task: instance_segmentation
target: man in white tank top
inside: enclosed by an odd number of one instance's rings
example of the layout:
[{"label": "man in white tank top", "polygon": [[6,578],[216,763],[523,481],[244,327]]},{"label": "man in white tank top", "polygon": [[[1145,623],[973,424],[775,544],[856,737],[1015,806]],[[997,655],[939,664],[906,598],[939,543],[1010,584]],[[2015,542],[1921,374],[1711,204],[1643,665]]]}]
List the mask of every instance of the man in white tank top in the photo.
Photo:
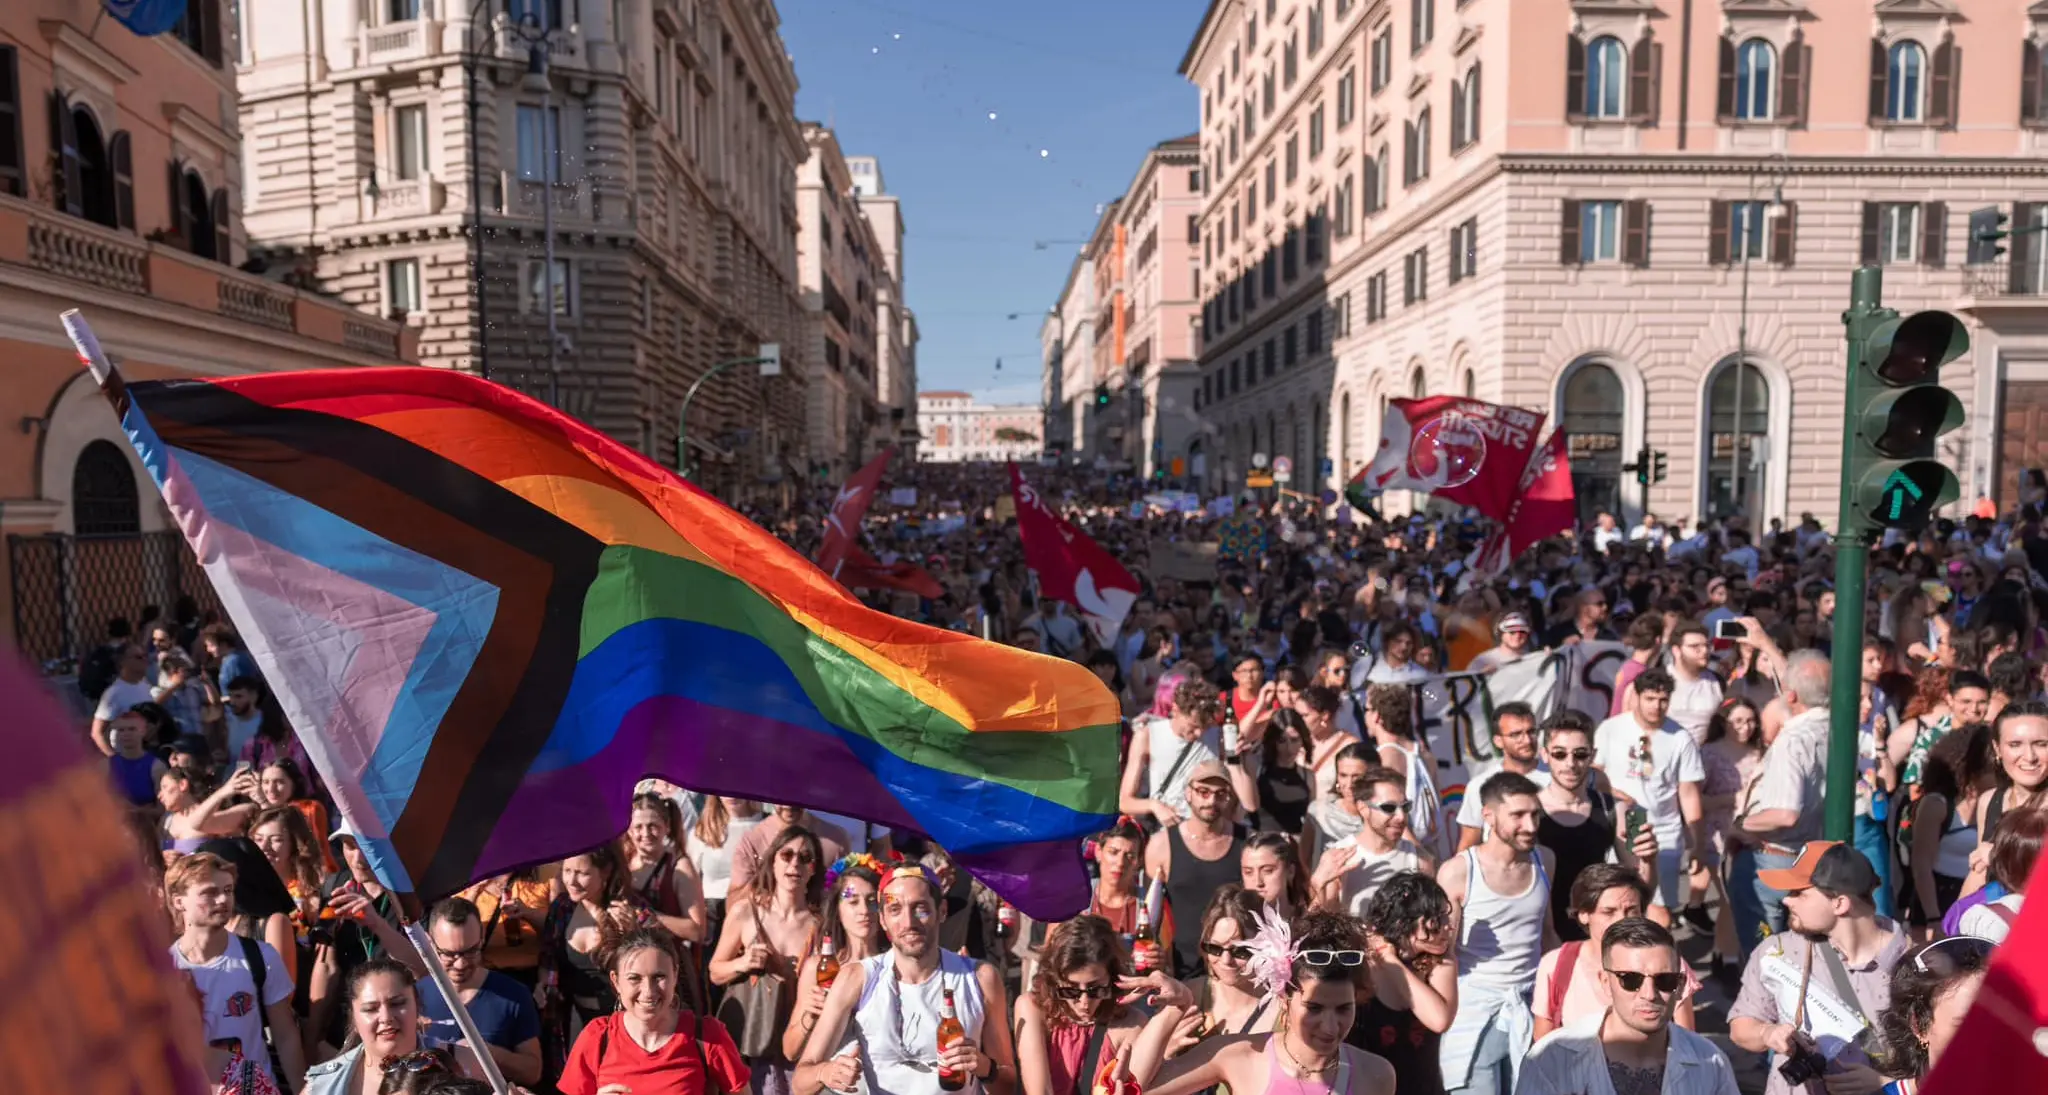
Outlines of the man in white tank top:
[{"label": "man in white tank top", "polygon": [[[1170,718],[1134,721],[1134,733],[1120,788],[1119,810],[1134,818],[1151,817],[1160,828],[1171,828],[1189,815],[1187,790],[1193,770],[1204,763],[1223,763],[1219,705],[1215,688],[1197,678],[1183,681],[1174,691]],[[1238,800],[1248,814],[1258,808],[1257,784],[1248,765],[1232,764],[1226,771]]]},{"label": "man in white tank top", "polygon": [[1532,1044],[1533,1022],[1530,999],[1542,953],[1558,943],[1550,915],[1549,892],[1554,865],[1547,850],[1537,846],[1538,824],[1542,814],[1538,787],[1524,775],[1502,772],[1480,790],[1485,834],[1481,844],[1448,860],[1437,875],[1456,912],[1459,1010],[1440,1044],[1440,1065],[1447,1095],[1500,1095],[1513,1089],[1519,1063]]},{"label": "man in white tank top", "polygon": [[[1014,1088],[1017,1079],[1004,989],[994,967],[941,949],[937,940],[944,910],[937,879],[922,865],[900,865],[884,876],[880,892],[882,921],[893,947],[841,970],[807,1039],[792,1085],[797,1095],[816,1095],[824,1089],[866,1095],[941,1095],[940,1070],[968,1075],[964,1095]],[[948,994],[965,1036],[941,1053],[936,1042],[944,1001]]]}]

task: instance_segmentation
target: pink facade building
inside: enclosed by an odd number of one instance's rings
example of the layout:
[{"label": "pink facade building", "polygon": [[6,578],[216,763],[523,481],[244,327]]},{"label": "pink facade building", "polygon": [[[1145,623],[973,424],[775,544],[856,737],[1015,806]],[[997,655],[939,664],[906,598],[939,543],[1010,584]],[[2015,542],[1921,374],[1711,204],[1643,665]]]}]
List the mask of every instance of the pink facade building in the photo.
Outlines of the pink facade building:
[{"label": "pink facade building", "polygon": [[[1243,474],[1253,453],[1284,454],[1338,482],[1371,456],[1388,398],[1457,393],[1542,410],[1570,433],[1582,509],[1683,517],[1743,511],[1757,518],[1835,517],[1845,360],[1840,318],[1854,267],[1882,263],[1887,305],[1958,310],[1972,326],[1973,352],[1943,375],[1969,409],[1968,426],[1944,440],[1969,496],[2013,497],[2013,476],[2048,453],[2028,424],[2048,419],[2048,248],[2023,235],[1995,262],[1967,263],[1969,212],[1994,205],[2033,225],[2048,211],[2048,110],[2042,63],[2048,3],[1935,0],[1216,0],[1206,12],[1182,68],[1202,94],[1202,328],[1200,414],[1217,432],[1192,436],[1216,485]],[[1621,468],[1643,446],[1667,453],[1670,478],[1645,490]]]},{"label": "pink facade building", "polygon": [[919,460],[942,463],[1021,461],[1036,460],[1042,450],[1042,408],[1028,404],[982,404],[969,393],[960,391],[930,391],[918,393],[918,421],[923,435],[918,450]]}]

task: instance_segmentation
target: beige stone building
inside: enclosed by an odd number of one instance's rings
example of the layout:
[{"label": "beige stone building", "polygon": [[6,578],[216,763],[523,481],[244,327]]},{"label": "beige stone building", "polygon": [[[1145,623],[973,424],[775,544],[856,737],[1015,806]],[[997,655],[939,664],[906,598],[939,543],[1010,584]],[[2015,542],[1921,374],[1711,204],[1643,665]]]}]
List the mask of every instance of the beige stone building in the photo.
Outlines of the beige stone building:
[{"label": "beige stone building", "polygon": [[[2016,469],[2046,463],[2048,408],[2048,288],[2038,236],[2015,237],[2008,257],[1976,266],[1966,262],[1968,213],[1992,205],[2037,224],[2048,207],[2042,60],[2048,8],[2022,0],[1732,0],[1714,5],[1646,0],[1214,0],[1182,64],[1202,98],[1203,413],[1221,433],[1214,483],[1238,480],[1253,453],[1290,454],[1301,469],[1331,457],[1334,482],[1371,457],[1387,398],[1460,393],[1541,410],[1570,433],[1582,508],[1695,516],[1743,510],[1759,518],[1836,514],[1844,368],[1841,319],[1853,267],[1882,263],[1890,306],[1959,310],[1973,326],[1974,353],[1943,375],[1969,408],[1969,426],[1943,441],[1969,495],[2010,495]],[[1621,467],[1643,445],[1668,453],[1669,478],[1644,492]]]},{"label": "beige stone building", "polygon": [[877,404],[878,287],[891,278],[876,234],[862,210],[846,160],[833,131],[815,123],[802,124],[808,156],[800,168],[797,185],[799,287],[805,310],[805,357],[816,364],[808,387],[807,434],[811,466],[830,481],[840,481],[868,460],[871,438],[886,417]]},{"label": "beige stone building", "polygon": [[[678,419],[685,393],[718,363],[753,356],[764,342],[783,346],[783,375],[763,378],[753,366],[729,368],[706,383],[691,407],[687,433],[699,481],[729,499],[776,495],[805,469],[804,361],[796,283],[796,168],[806,154],[792,109],[796,83],[771,4],[724,0],[312,0],[240,5],[241,126],[252,148],[243,177],[249,239],[277,275],[298,277],[419,328],[426,364],[475,370],[557,404],[672,467],[678,462]],[[553,206],[553,278],[543,224]],[[533,71],[536,45],[545,53],[544,72]]]},{"label": "beige stone building", "polygon": [[878,161],[873,157],[848,157],[847,162],[861,212],[867,219],[881,248],[883,270],[877,277],[875,297],[877,343],[876,398],[880,413],[868,439],[869,451],[874,452],[896,444],[905,459],[914,459],[920,441],[917,417],[917,348],[919,333],[914,313],[907,305],[904,245],[907,230],[898,196],[889,193]]}]

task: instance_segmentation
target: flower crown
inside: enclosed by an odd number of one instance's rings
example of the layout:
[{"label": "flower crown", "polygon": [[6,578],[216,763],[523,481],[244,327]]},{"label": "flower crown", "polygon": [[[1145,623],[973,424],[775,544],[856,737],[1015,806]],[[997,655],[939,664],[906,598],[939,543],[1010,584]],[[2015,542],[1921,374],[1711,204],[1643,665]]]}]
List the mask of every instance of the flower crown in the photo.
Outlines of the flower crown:
[{"label": "flower crown", "polygon": [[1268,996],[1281,996],[1291,984],[1294,963],[1299,951],[1298,944],[1293,939],[1290,925],[1268,907],[1257,913],[1258,929],[1247,944],[1252,955],[1246,970]]},{"label": "flower crown", "polygon": [[825,889],[832,889],[848,869],[856,867],[867,869],[879,877],[885,873],[887,869],[881,860],[867,853],[855,852],[841,857],[830,866],[824,876]]}]

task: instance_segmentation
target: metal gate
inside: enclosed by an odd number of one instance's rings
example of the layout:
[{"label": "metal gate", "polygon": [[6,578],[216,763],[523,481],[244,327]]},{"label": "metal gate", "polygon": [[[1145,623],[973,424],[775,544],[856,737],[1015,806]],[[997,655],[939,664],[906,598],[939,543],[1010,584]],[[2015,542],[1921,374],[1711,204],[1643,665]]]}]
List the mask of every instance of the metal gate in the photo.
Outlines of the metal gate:
[{"label": "metal gate", "polygon": [[202,614],[219,609],[218,599],[180,533],[167,531],[140,534],[78,537],[58,534],[8,536],[15,641],[23,656],[40,665],[69,662],[104,640],[109,619],[120,616],[134,623],[143,607],[156,604],[168,618],[180,597],[192,597]]}]

